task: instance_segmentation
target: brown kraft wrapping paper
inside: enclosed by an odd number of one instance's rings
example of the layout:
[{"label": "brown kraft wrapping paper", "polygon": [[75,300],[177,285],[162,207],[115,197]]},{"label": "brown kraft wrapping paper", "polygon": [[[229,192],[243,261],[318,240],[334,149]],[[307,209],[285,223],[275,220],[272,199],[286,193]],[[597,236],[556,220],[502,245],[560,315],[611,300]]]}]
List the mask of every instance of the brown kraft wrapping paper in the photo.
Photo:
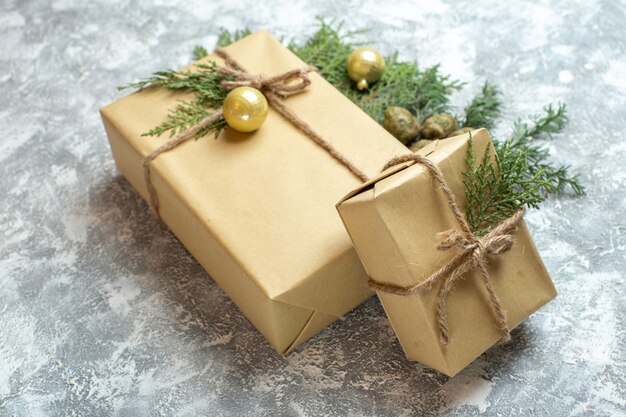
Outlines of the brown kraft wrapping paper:
[{"label": "brown kraft wrapping paper", "polygon": [[[280,353],[288,352],[370,297],[373,293],[366,287],[367,277],[335,210],[335,203],[348,191],[362,182],[271,108],[263,127],[251,134],[242,134],[226,128],[216,140],[211,134],[198,140],[191,139],[151,162],[152,181],[157,191],[160,217],[210,275],[233,300],[244,314]],[[406,148],[319,75],[311,72],[312,83],[306,91],[286,99],[286,105],[369,176],[375,175],[389,158],[407,152]],[[142,158],[170,139],[166,135],[158,138],[139,136],[161,122],[178,101],[192,96],[157,88],[149,88],[125,97],[100,110],[117,167],[135,189],[147,200],[148,195],[141,168]],[[302,67],[305,63],[262,30],[224,48],[248,73],[271,75]],[[205,60],[223,61],[213,55]]]},{"label": "brown kraft wrapping paper", "polygon": [[[421,164],[405,163],[390,168],[344,197],[337,205],[340,214],[369,276],[376,281],[406,287],[416,284],[430,275],[459,252],[454,250],[442,251],[437,249],[437,234],[458,227],[447,201],[432,179],[430,174]],[[448,295],[447,308],[451,340],[447,347],[441,346],[437,321],[437,295],[439,284],[419,295],[401,296],[380,292],[378,295],[408,359],[423,363],[453,377],[502,337],[495,324],[491,304],[478,270],[468,272]],[[523,219],[519,225],[514,246],[509,252],[488,259],[488,268],[491,280],[506,312],[509,328],[513,329],[539,308],[556,296],[556,291],[530,236]],[[462,211],[466,210],[465,188],[462,174],[466,167],[468,134],[435,142],[417,152],[438,164]],[[481,129],[472,133],[479,163],[487,146],[493,146],[487,130]]]}]

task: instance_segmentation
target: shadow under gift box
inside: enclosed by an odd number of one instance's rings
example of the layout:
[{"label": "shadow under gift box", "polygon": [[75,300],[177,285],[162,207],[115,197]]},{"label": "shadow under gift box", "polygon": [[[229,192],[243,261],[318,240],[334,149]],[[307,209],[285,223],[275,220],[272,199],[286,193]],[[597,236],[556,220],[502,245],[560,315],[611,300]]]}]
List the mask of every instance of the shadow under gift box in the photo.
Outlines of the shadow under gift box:
[{"label": "shadow under gift box", "polygon": [[[211,134],[198,140],[191,139],[151,162],[151,179],[157,191],[161,218],[210,275],[224,290],[246,316],[280,353],[286,353],[373,295],[367,287],[367,277],[335,210],[336,201],[361,182],[342,165],[271,108],[263,126],[252,134],[242,134],[226,128],[216,140]],[[376,175],[389,158],[407,152],[406,148],[348,99],[316,73],[310,73],[312,83],[305,92],[286,98],[286,105],[368,175]],[[170,139],[165,135],[161,137],[141,137],[143,133],[163,122],[168,112],[182,99],[193,99],[191,95],[159,88],[148,88],[123,98],[100,110],[117,167],[144,199],[149,199],[142,171],[142,158]],[[266,32],[260,31],[224,48],[242,67],[252,74],[274,75],[306,65]],[[215,55],[201,61],[213,60],[223,64]]]},{"label": "shadow under gift box", "polygon": [[[369,276],[376,281],[408,287],[424,280],[459,252],[454,249],[443,251],[437,249],[437,234],[446,230],[459,228],[447,201],[427,170],[420,164],[406,163],[391,168],[356,189],[339,202],[337,207]],[[420,294],[411,296],[401,296],[378,292],[379,297],[407,357],[411,360],[418,361],[450,376],[454,376],[500,339],[501,335],[496,327],[489,298],[478,270],[467,272],[448,295],[447,310],[451,341],[447,348],[440,345],[437,318],[437,295],[440,284]],[[488,270],[495,289],[507,314],[508,325],[512,329],[543,305],[556,296],[556,291],[530,236],[523,219],[517,231],[513,248],[506,254],[488,258]],[[439,166],[463,213],[467,206],[462,174],[466,169],[468,134],[435,142],[417,152],[427,157]],[[472,133],[478,164],[483,161],[487,146],[492,147],[491,155],[496,155],[490,137],[485,128]]]}]

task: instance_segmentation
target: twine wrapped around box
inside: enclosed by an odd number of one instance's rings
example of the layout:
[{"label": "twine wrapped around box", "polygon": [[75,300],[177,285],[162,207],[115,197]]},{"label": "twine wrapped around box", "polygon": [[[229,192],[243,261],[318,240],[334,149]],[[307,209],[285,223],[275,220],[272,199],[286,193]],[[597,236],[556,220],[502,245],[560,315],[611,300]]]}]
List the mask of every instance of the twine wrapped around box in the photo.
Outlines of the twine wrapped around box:
[{"label": "twine wrapped around box", "polygon": [[[192,90],[150,87],[121,98],[100,110],[115,162],[120,172],[150,205],[149,180],[158,194],[158,216],[278,352],[286,354],[373,295],[367,284],[367,275],[334,209],[335,203],[346,191],[360,184],[365,175],[356,176],[305,132],[282,115],[276,104],[268,103],[270,108],[262,128],[248,134],[226,128],[217,139],[193,140],[197,135],[223,122],[190,126],[189,133],[176,129],[181,136],[146,139],[144,133],[164,124],[164,115],[191,99],[200,106],[210,102],[213,107],[197,110],[202,120],[218,111],[229,89],[221,81],[261,87],[260,93],[278,89],[276,93],[288,108],[364,173],[372,177],[390,157],[406,153],[407,149],[324,78],[307,69],[311,68],[266,31],[258,31],[223,48],[245,71],[228,64],[219,51],[206,58],[211,75],[199,81],[210,84],[215,100],[202,101]],[[176,72],[182,78],[204,64],[199,62]],[[309,81],[310,85],[302,91],[296,91]]]},{"label": "twine wrapped around box", "polygon": [[[311,126],[301,119],[290,109],[285,104],[283,98],[303,92],[310,84],[309,72],[318,71],[316,67],[310,66],[291,70],[275,76],[252,75],[247,72],[222,48],[216,48],[215,54],[224,60],[228,66],[219,67],[218,71],[223,75],[233,80],[222,80],[221,85],[224,89],[230,90],[242,86],[254,87],[262,92],[270,104],[284,117],[344,166],[358,178],[365,182],[369,177],[357,167],[331,144],[319,135]],[[195,136],[197,132],[223,117],[223,110],[220,108],[211,115],[164,144],[146,156],[142,162],[144,177],[149,194],[150,207],[157,218],[158,216],[158,197],[150,176],[150,163],[160,155],[173,149],[182,143]]]},{"label": "twine wrapped around box", "polygon": [[496,326],[503,335],[501,342],[510,341],[510,333],[507,323],[505,312],[491,282],[487,268],[487,256],[494,255],[499,255],[510,251],[515,241],[515,233],[517,229],[517,225],[524,215],[524,210],[520,210],[493,228],[487,235],[480,239],[474,235],[469,224],[457,204],[454,196],[440,170],[432,161],[421,155],[413,154],[393,158],[385,166],[383,170],[404,162],[413,161],[424,166],[439,185],[460,227],[461,231],[453,229],[438,234],[439,243],[437,247],[439,250],[460,249],[462,252],[454,257],[426,279],[414,285],[406,287],[375,281],[370,277],[368,283],[372,289],[383,292],[401,296],[411,296],[430,289],[436,282],[443,281],[438,293],[437,302],[437,315],[440,334],[440,340],[443,346],[447,346],[450,341],[450,331],[447,324],[447,315],[446,311],[447,297],[456,282],[467,272],[472,269],[478,269],[492,305]]},{"label": "twine wrapped around box", "polygon": [[[453,288],[455,282],[462,277],[465,272],[475,268],[479,270],[488,293],[493,309],[496,326],[503,333],[502,341],[509,341],[510,335],[505,313],[491,283],[487,269],[487,255],[500,255],[510,250],[514,242],[514,234],[517,224],[524,214],[522,209],[496,227],[483,239],[479,239],[473,234],[467,221],[460,210],[441,172],[433,163],[423,156],[415,154],[408,154],[391,159],[382,170],[404,162],[413,161],[424,165],[439,184],[462,231],[453,230],[441,233],[438,249],[445,250],[457,248],[463,251],[425,280],[410,287],[404,287],[378,282],[370,278],[368,284],[372,289],[397,295],[408,296],[416,294],[431,288],[435,282],[443,280],[438,296],[438,321],[440,332],[440,341],[446,347],[450,341],[450,333],[447,323],[446,307],[448,294]],[[218,72],[228,78],[221,81],[221,86],[229,90],[242,86],[248,86],[256,88],[264,94],[268,101],[279,113],[362,181],[366,182],[369,178],[346,157],[288,108],[283,99],[291,95],[303,92],[310,84],[308,73],[317,69],[311,66],[291,70],[275,76],[252,75],[247,72],[222,48],[217,48],[215,54],[224,60],[227,66],[218,67]],[[219,109],[204,120],[164,144],[146,156],[142,162],[145,181],[148,189],[150,206],[158,218],[158,200],[156,191],[150,179],[150,163],[160,155],[171,150],[194,136],[199,131],[223,117],[223,109]]]}]

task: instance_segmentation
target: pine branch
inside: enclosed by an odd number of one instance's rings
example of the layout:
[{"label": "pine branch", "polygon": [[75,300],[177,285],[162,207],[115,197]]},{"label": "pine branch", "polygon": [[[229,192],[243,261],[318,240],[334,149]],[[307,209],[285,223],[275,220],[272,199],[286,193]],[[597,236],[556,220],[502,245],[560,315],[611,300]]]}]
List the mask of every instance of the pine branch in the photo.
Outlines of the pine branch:
[{"label": "pine branch", "polygon": [[[494,141],[497,156],[495,168],[489,161],[490,149],[485,154],[485,162],[478,164],[471,140],[467,162],[468,168],[464,181],[467,187],[468,219],[474,229],[482,233],[523,206],[536,207],[549,193],[560,192],[569,187],[577,194],[584,194],[584,189],[577,177],[569,174],[568,166],[555,167],[548,163],[549,151],[532,140],[563,130],[567,119],[565,106],[560,104],[556,109],[551,106],[545,107],[545,115],[535,117],[531,123],[516,122],[512,137],[504,142]],[[378,122],[382,124],[385,109],[391,106],[405,107],[422,121],[435,113],[448,112],[450,95],[464,84],[440,73],[438,65],[421,70],[416,62],[401,62],[395,53],[386,58],[386,68],[381,79],[365,91],[357,91],[347,74],[346,63],[349,55],[360,43],[354,38],[365,31],[344,31],[341,23],[320,19],[320,28],[302,45],[291,42],[288,47],[306,62],[319,68],[322,75],[345,95]],[[227,92],[221,85],[223,78],[217,70],[217,63],[199,64],[193,71],[161,71],[144,80],[121,87],[141,89],[151,86],[193,92],[196,99],[192,102],[182,102],[170,112],[166,121],[145,135],[176,134],[194,125],[209,115],[209,108],[221,107]],[[465,110],[464,126],[491,128],[500,113],[499,90],[486,82],[480,94],[475,97]],[[225,46],[249,34],[251,30],[245,29],[232,32],[221,29],[218,39],[218,46]],[[197,133],[198,138],[214,130],[217,135],[226,124],[222,119]],[[193,51],[196,59],[206,56],[207,50],[198,46]]]},{"label": "pine branch", "polygon": [[168,89],[177,90],[186,90],[195,93],[198,102],[206,106],[215,107],[220,107],[227,93],[220,84],[224,77],[217,70],[217,65],[214,61],[210,63],[198,65],[194,72],[186,70],[180,71],[169,70],[156,72],[151,77],[117,88],[120,90],[131,88],[140,90],[152,86],[156,86]]},{"label": "pine branch", "polygon": [[[210,116],[211,113],[203,106],[197,102],[180,101],[180,104],[169,112],[166,120],[160,125],[142,134],[142,136],[160,136],[165,133],[169,132],[170,137],[181,133]],[[211,131],[216,131],[216,137],[226,123],[221,119],[201,130],[196,134],[196,138],[199,138]]]},{"label": "pine branch", "polygon": [[501,102],[499,98],[500,93],[497,87],[487,82],[485,82],[481,91],[465,109],[465,119],[462,124],[462,127],[472,127],[479,128],[483,127],[489,129],[493,127],[497,119],[500,115]]},{"label": "pine branch", "polygon": [[[217,63],[211,63],[198,65],[196,72],[186,71],[160,71],[145,79],[122,87],[117,88],[121,90],[128,88],[142,89],[153,86],[174,90],[179,90],[193,92],[195,96],[194,102],[183,101],[169,112],[166,120],[160,125],[146,132],[141,136],[159,136],[167,132],[172,136],[176,135],[193,126],[209,116],[209,108],[217,108],[221,107],[228,91],[221,87],[221,82],[224,78],[217,70]],[[202,137],[211,131],[215,131],[216,137],[225,126],[225,121],[221,119],[202,129],[196,134],[196,138]]]},{"label": "pine branch", "polygon": [[[221,87],[221,82],[224,78],[217,70],[217,65],[214,61],[210,63],[198,65],[196,71],[174,71],[170,70],[157,72],[152,76],[138,82],[130,84],[117,89],[135,88],[141,89],[153,86],[174,90],[179,90],[193,92],[195,96],[195,102],[181,101],[179,105],[170,111],[166,120],[160,125],[146,132],[141,136],[159,136],[167,132],[172,136],[176,135],[193,126],[210,115],[208,108],[217,108],[221,107],[228,91]],[[202,137],[213,130],[217,136],[225,126],[225,121],[221,119],[202,129],[196,134],[196,138]]]},{"label": "pine branch", "polygon": [[385,109],[390,106],[403,106],[423,120],[433,114],[449,110],[449,96],[455,90],[461,88],[462,83],[441,74],[437,65],[422,71],[416,62],[405,62],[399,61],[396,54],[386,57],[385,70],[381,79],[366,91],[358,91],[348,77],[346,70],[346,63],[351,52],[363,43],[355,41],[354,37],[367,31],[343,31],[342,23],[329,22],[320,19],[320,28],[310,39],[301,46],[292,41],[288,47],[304,61],[319,68],[321,75],[378,122],[382,124]]},{"label": "pine branch", "polygon": [[491,159],[491,147],[487,147],[483,162],[477,163],[477,157],[471,135],[468,141],[468,152],[466,160],[467,171],[463,173],[467,204],[466,217],[473,231],[479,236],[486,234],[498,223],[509,217],[524,206],[535,207],[546,198],[542,190],[553,187],[541,170],[531,176],[528,175],[528,157],[523,151],[512,151],[512,142],[506,142],[503,146],[495,159],[495,166]]},{"label": "pine branch", "polygon": [[545,113],[543,116],[535,116],[531,125],[518,121],[515,125],[513,137],[515,142],[521,142],[545,134],[551,137],[551,133],[557,133],[561,131],[567,123],[568,119],[566,112],[566,106],[560,102],[555,110],[551,104],[543,108]]},{"label": "pine branch", "polygon": [[[250,29],[246,28],[238,30],[231,32],[224,28],[220,28],[217,41],[216,46],[223,47],[228,45],[252,33]],[[207,49],[201,45],[196,45],[193,50],[193,57],[195,61],[199,60],[209,55],[209,53]]]},{"label": "pine branch", "polygon": [[512,137],[504,142],[494,142],[499,154],[503,152],[504,147],[510,148],[509,152],[514,153],[518,152],[525,154],[528,159],[528,167],[527,176],[543,175],[544,180],[551,185],[542,189],[543,193],[563,193],[568,187],[578,195],[585,194],[585,188],[580,182],[578,175],[570,174],[568,165],[555,166],[548,162],[549,151],[546,147],[533,141],[545,137],[552,138],[552,134],[560,132],[568,122],[565,104],[558,103],[556,109],[551,105],[545,106],[543,115],[533,117],[531,123],[517,121],[514,125]]},{"label": "pine branch", "polygon": [[231,32],[224,28],[220,28],[220,31],[218,35],[217,46],[222,47],[226,46],[252,33],[249,28],[239,29]]},{"label": "pine branch", "polygon": [[320,27],[302,46],[293,41],[289,43],[288,47],[305,62],[318,68],[322,76],[329,82],[337,87],[349,87],[350,85],[346,70],[346,64],[349,56],[353,49],[361,44],[355,41],[354,37],[366,31],[343,31],[343,22],[337,23],[333,20],[328,22],[324,19],[318,19]]},{"label": "pine branch", "polygon": [[207,49],[200,45],[198,45],[194,47],[193,52],[193,57],[195,61],[199,60],[209,55]]},{"label": "pine branch", "polygon": [[[365,92],[358,91],[348,77],[346,70],[346,63],[349,55],[360,43],[353,38],[365,31],[343,31],[341,23],[337,24],[320,19],[320,27],[310,39],[301,46],[292,41],[289,45],[290,49],[306,62],[319,68],[322,76],[332,83],[345,95],[379,123],[383,122],[385,109],[390,106],[400,106],[406,108],[423,120],[431,115],[449,110],[449,97],[454,90],[460,89],[463,84],[440,73],[438,65],[421,71],[416,62],[405,62],[399,61],[396,53],[386,58],[386,68],[381,80]],[[222,105],[226,93],[219,85],[221,79],[214,63],[198,65],[195,71],[161,71],[146,79],[119,88],[131,88],[140,89],[152,86],[180,90],[188,90],[195,93],[198,103],[215,108]],[[250,33],[248,29],[232,32],[222,29],[218,38],[218,45],[224,46]],[[193,54],[198,58],[207,51],[201,47],[196,47]]]},{"label": "pine branch", "polygon": [[[441,75],[438,64],[419,73],[414,79],[415,83],[414,90],[416,95],[412,107],[421,122],[434,114],[441,113],[449,111],[450,107],[449,102],[450,96],[453,92],[462,88],[465,84],[457,80],[453,80],[449,75]],[[417,69],[417,62],[412,63]]]},{"label": "pine branch", "polygon": [[[159,136],[167,132],[172,136],[179,134],[197,124],[210,115],[209,108],[218,108],[222,106],[228,91],[221,86],[221,82],[227,78],[217,71],[218,67],[214,61],[209,63],[197,65],[193,71],[184,70],[180,71],[169,70],[156,72],[148,78],[117,88],[121,90],[131,88],[140,90],[152,86],[175,90],[180,90],[195,93],[195,102],[181,101],[179,105],[170,111],[166,120],[160,125],[146,132],[141,136]],[[239,30],[231,33],[222,28],[218,37],[218,45],[224,46],[251,33],[248,29]],[[196,139],[214,131],[216,138],[226,125],[226,121],[222,118],[197,132]],[[198,60],[208,55],[208,51],[203,46],[196,46],[193,51],[194,58]]]}]

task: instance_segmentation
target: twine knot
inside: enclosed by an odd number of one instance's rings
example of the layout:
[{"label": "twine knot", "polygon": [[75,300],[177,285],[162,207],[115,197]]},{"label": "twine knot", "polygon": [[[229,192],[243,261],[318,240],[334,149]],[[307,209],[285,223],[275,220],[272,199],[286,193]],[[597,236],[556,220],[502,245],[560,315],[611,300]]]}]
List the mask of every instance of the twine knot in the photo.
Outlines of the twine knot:
[{"label": "twine knot", "polygon": [[309,72],[318,72],[317,68],[313,66],[305,66],[301,68],[297,68],[274,76],[268,76],[261,74],[254,75],[249,73],[244,70],[221,48],[217,48],[214,52],[226,62],[227,66],[222,66],[218,68],[218,72],[227,79],[221,81],[221,86],[226,89],[231,90],[238,87],[247,86],[255,88],[263,92],[267,97],[267,93],[271,93],[283,98],[299,93],[305,90],[311,83]]},{"label": "twine knot", "polygon": [[437,321],[440,332],[440,340],[443,346],[447,346],[450,341],[450,332],[447,320],[447,299],[456,282],[462,278],[466,272],[476,269],[480,272],[483,284],[488,294],[493,313],[496,326],[502,334],[501,343],[511,340],[505,312],[494,289],[487,269],[488,257],[503,254],[511,250],[514,244],[517,225],[524,215],[524,210],[520,210],[494,227],[484,237],[479,238],[472,232],[471,227],[457,205],[456,200],[441,171],[433,162],[423,156],[416,154],[410,154],[397,157],[389,161],[383,169],[408,161],[414,161],[424,166],[439,185],[459,225],[459,229],[452,229],[437,234],[438,243],[436,248],[443,251],[456,249],[460,252],[451,259],[430,276],[413,286],[405,287],[387,283],[382,283],[369,278],[369,286],[375,290],[401,296],[408,296],[418,294],[431,288],[436,283],[441,282],[437,298]]},{"label": "twine knot", "polygon": [[[217,48],[214,53],[225,61],[226,66],[220,66],[217,70],[225,79],[219,83],[222,88],[229,90],[242,86],[254,87],[263,93],[270,105],[281,115],[305,135],[323,149],[333,158],[343,165],[353,174],[362,181],[368,181],[368,176],[356,166],[344,155],[289,108],[283,99],[289,96],[303,92],[311,83],[310,72],[318,72],[317,68],[309,66],[294,69],[274,76],[256,75],[246,72],[223,48]],[[159,213],[159,203],[156,190],[151,180],[150,165],[158,156],[175,148],[223,117],[223,108],[218,108],[210,115],[195,125],[188,128],[144,157],[142,163],[144,179],[148,193],[151,210],[156,218],[160,218]]]},{"label": "twine knot", "polygon": [[440,233],[436,236],[439,242],[436,249],[442,250],[446,250],[455,247],[466,250],[473,249],[479,245],[479,241],[475,240],[476,239],[467,238],[459,231],[455,229],[452,229],[447,231]]},{"label": "twine knot", "polygon": [[473,234],[465,237],[459,230],[453,229],[447,231],[436,234],[439,242],[436,248],[440,250],[447,250],[453,248],[457,248],[466,251],[473,251],[474,255],[479,258],[483,258],[488,255],[499,255],[508,252],[512,247],[515,241],[515,235],[498,230],[496,234],[491,232],[481,239],[479,239]]},{"label": "twine knot", "polygon": [[265,93],[270,92],[284,98],[304,91],[311,83],[309,72],[316,72],[317,68],[309,65],[304,67],[292,70],[274,76],[254,75],[228,67],[220,67],[218,70],[222,76],[229,78],[221,81],[221,86],[226,89],[230,90],[242,86],[249,86],[257,89]]}]

